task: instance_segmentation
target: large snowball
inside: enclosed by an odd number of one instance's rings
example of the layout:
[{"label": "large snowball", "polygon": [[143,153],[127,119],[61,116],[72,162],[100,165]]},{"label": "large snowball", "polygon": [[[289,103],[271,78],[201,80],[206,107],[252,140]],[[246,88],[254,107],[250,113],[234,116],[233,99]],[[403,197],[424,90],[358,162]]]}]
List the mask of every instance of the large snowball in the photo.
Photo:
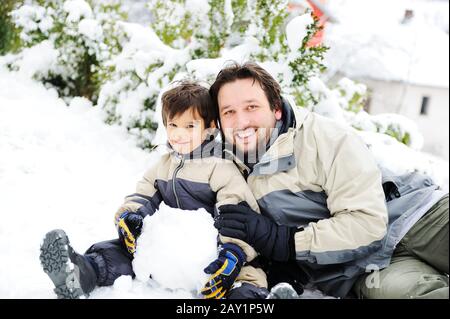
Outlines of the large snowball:
[{"label": "large snowball", "polygon": [[134,271],[138,280],[147,281],[150,276],[162,286],[171,289],[183,289],[196,293],[205,283],[208,277],[202,270],[217,257],[217,231],[213,225],[213,217],[205,210],[189,211],[172,208],[163,203],[155,214],[144,219],[143,231],[137,242],[137,246],[133,266]]}]

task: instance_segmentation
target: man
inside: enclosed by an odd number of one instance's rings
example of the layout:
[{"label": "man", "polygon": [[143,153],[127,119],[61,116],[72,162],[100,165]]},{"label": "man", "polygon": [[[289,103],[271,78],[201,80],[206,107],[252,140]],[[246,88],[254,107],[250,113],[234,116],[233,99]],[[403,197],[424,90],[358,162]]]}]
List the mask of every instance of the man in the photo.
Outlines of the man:
[{"label": "man", "polygon": [[215,224],[222,235],[242,239],[255,248],[267,263],[268,275],[280,279],[286,274],[290,283],[307,282],[314,284],[325,293],[338,297],[346,297],[353,291],[359,298],[448,298],[448,237],[448,194],[441,191],[427,177],[417,174],[394,176],[387,171],[382,174],[369,151],[357,135],[329,119],[296,107],[281,97],[280,85],[265,70],[253,63],[228,66],[220,72],[209,91],[219,112],[221,129],[227,142],[226,153],[234,159],[258,201],[262,215],[242,206],[232,205],[222,206]]}]

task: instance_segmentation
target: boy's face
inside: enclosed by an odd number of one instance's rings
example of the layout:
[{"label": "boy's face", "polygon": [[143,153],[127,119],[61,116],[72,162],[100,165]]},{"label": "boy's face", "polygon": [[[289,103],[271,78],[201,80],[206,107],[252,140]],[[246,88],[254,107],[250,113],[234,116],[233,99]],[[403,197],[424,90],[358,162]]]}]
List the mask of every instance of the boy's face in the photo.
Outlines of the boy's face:
[{"label": "boy's face", "polygon": [[196,111],[194,111],[194,108],[190,108],[183,113],[175,115],[173,118],[167,119],[167,124],[166,128],[169,143],[175,151],[181,154],[188,154],[201,145],[207,133],[204,121]]}]

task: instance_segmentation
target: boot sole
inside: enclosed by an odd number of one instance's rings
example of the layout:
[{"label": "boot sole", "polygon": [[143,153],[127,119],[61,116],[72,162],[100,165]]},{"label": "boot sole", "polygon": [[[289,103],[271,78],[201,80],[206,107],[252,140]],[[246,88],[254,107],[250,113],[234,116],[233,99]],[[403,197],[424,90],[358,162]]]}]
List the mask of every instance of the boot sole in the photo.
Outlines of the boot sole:
[{"label": "boot sole", "polygon": [[44,271],[52,281],[55,287],[54,291],[59,299],[77,299],[84,296],[77,274],[77,267],[70,261],[69,254],[69,239],[63,230],[53,230],[45,235],[45,237],[40,249],[40,261]]}]

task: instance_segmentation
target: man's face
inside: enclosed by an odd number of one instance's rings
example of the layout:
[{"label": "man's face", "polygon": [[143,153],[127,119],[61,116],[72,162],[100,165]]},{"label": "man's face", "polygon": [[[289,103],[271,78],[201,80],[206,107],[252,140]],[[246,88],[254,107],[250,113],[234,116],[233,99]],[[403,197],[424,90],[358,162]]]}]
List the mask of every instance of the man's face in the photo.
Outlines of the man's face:
[{"label": "man's face", "polygon": [[266,145],[275,126],[276,121],[280,119],[282,114],[280,109],[275,110],[271,110],[269,102],[260,84],[249,77],[248,79],[239,79],[233,82],[224,84],[219,90],[218,97],[219,114],[223,132],[227,141],[236,145],[237,149],[246,154],[257,151],[259,145]]}]

